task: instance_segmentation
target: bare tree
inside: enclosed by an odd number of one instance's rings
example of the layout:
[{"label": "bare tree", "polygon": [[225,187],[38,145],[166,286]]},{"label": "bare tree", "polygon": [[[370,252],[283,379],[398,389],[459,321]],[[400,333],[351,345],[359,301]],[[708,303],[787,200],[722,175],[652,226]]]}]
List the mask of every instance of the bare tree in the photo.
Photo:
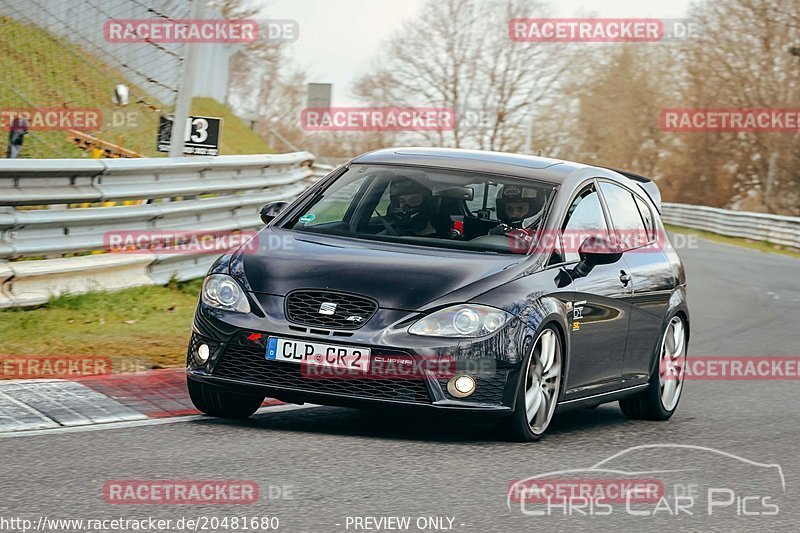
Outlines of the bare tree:
[{"label": "bare tree", "polygon": [[[659,115],[665,99],[663,68],[658,64],[670,56],[661,45],[650,44],[648,48],[633,43],[608,45],[593,49],[591,66],[579,72],[571,72],[563,83],[562,100],[573,99],[572,105],[559,106],[558,116],[568,136],[552,155],[639,172],[651,176],[658,176],[665,148],[666,134],[659,128]],[[571,116],[573,120],[564,120],[564,116]]]},{"label": "bare tree", "polygon": [[[800,59],[791,52],[800,41],[800,27],[797,23],[797,0],[723,0],[699,5],[690,14],[703,27],[699,42],[686,43],[684,50],[685,88],[681,96],[681,107],[740,108],[798,108],[800,103]],[[718,132],[677,134],[679,146],[670,160],[677,185],[671,193],[674,200],[795,214],[800,214],[800,175],[797,170],[800,159],[797,133],[757,132]]]},{"label": "bare tree", "polygon": [[571,56],[566,47],[555,44],[520,43],[512,41],[508,34],[508,24],[511,19],[544,12],[543,4],[515,0],[432,0],[425,4],[419,17],[404,24],[401,30],[390,38],[383,52],[375,59],[372,73],[361,78],[356,85],[356,93],[363,99],[388,105],[433,106],[453,109],[457,118],[451,130],[421,134],[428,143],[442,146],[469,147],[494,150],[516,150],[522,147],[532,110],[554,101],[559,78],[569,65]]}]

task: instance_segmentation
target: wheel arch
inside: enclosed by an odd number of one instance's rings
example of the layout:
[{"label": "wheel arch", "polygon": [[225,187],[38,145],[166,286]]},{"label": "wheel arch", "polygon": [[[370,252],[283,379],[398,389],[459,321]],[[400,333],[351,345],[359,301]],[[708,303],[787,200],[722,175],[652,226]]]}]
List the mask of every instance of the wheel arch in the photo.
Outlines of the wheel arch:
[{"label": "wheel arch", "polygon": [[[561,314],[557,310],[553,309],[550,313],[544,316],[539,322],[536,328],[531,328],[529,323],[529,334],[525,337],[531,339],[531,345],[524,345],[524,353],[517,371],[521,373],[524,365],[533,348],[535,341],[545,328],[552,325],[558,335],[562,348],[562,384],[558,401],[560,402],[564,394],[567,373],[569,352],[569,337],[565,334],[568,330],[566,317]],[[514,400],[520,391],[521,383],[519,378],[515,387]]]},{"label": "wheel arch", "polygon": [[659,362],[661,346],[669,324],[672,319],[676,316],[680,316],[684,323],[686,340],[685,340],[687,352],[688,352],[688,345],[690,337],[690,323],[688,311],[684,301],[682,304],[667,312],[663,321],[660,335],[653,351],[650,369],[651,373],[654,371]]},{"label": "wheel arch", "polygon": [[549,322],[544,324],[544,328],[551,324],[553,324],[562,346],[562,365],[561,388],[557,402],[559,402],[563,399],[566,389],[566,382],[569,365],[569,347],[566,332],[566,326],[560,321],[556,320],[552,320]]}]

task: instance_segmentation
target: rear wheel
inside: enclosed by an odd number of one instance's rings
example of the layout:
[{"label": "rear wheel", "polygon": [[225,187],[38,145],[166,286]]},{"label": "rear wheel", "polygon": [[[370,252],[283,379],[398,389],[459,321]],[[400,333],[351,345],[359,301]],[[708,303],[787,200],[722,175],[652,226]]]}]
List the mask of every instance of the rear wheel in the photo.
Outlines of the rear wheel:
[{"label": "rear wheel", "polygon": [[524,362],[520,375],[521,385],[513,415],[506,422],[509,436],[513,441],[528,442],[539,440],[549,425],[554,413],[560,392],[563,358],[560,337],[552,327],[545,327],[539,335],[530,353]]},{"label": "rear wheel", "polygon": [[679,402],[683,387],[687,355],[686,329],[684,319],[679,315],[675,315],[668,324],[661,341],[661,345],[657,363],[651,374],[647,390],[634,397],[618,401],[622,411],[628,418],[647,420],[666,420],[670,418],[676,409]]},{"label": "rear wheel", "polygon": [[199,411],[212,416],[225,418],[244,419],[250,417],[260,406],[264,402],[265,395],[246,395],[233,393],[187,378],[188,391],[193,404]]}]

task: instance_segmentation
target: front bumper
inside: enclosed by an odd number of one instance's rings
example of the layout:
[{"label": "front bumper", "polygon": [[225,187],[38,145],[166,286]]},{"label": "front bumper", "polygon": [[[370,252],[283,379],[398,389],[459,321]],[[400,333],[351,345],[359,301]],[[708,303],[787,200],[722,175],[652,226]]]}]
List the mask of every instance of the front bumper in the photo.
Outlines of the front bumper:
[{"label": "front bumper", "polygon": [[[235,392],[253,392],[291,403],[311,403],[352,407],[382,406],[411,407],[502,415],[511,413],[514,402],[519,365],[487,355],[495,352],[498,345],[509,345],[507,339],[494,337],[480,342],[456,342],[455,346],[434,346],[439,341],[417,338],[397,339],[402,336],[409,337],[404,326],[399,334],[384,326],[381,331],[364,328],[347,336],[336,336],[336,332],[321,333],[310,330],[301,333],[295,325],[269,320],[269,331],[265,331],[263,318],[258,329],[231,323],[227,316],[200,303],[197,309],[187,359],[188,378]],[[476,392],[463,400],[452,397],[447,391],[447,377],[433,375],[400,378],[326,379],[304,375],[299,364],[266,360],[266,344],[269,336],[319,342],[336,345],[369,347],[373,355],[407,356],[415,360],[443,355],[456,357],[456,373],[467,372],[477,380]],[[196,357],[197,347],[203,343],[210,345],[211,357],[201,364]],[[391,346],[409,345],[412,340],[420,345],[414,350],[399,350]]]},{"label": "front bumper", "polygon": [[412,410],[439,411],[445,411],[500,417],[509,415],[513,412],[510,407],[499,405],[489,405],[473,404],[462,401],[443,400],[430,403],[419,403],[385,399],[371,398],[356,395],[329,393],[257,384],[251,381],[246,381],[217,377],[202,371],[188,370],[189,379],[237,393],[245,393],[260,394],[289,403],[309,403],[332,406],[362,408],[378,407],[385,408],[398,408]]}]

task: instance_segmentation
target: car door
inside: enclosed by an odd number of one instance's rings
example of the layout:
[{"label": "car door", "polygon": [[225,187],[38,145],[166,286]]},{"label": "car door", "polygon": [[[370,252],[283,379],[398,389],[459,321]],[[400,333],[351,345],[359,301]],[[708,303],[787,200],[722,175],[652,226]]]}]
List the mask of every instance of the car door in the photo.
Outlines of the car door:
[{"label": "car door", "polygon": [[571,274],[575,291],[570,327],[570,350],[566,383],[566,395],[575,398],[588,396],[616,388],[621,377],[633,293],[630,281],[625,277],[627,270],[624,259],[612,264],[594,266],[587,273],[575,268],[579,262],[578,250],[586,235],[609,236],[609,227],[596,184],[593,180],[579,192],[571,203],[562,230],[563,260],[574,267],[568,270]]},{"label": "car door", "polygon": [[634,290],[628,336],[622,371],[624,379],[632,385],[647,380],[657,344],[659,340],[673,285],[673,279],[668,259],[659,246],[655,246],[654,214],[648,202],[635,192],[609,181],[599,181],[600,191],[607,206],[615,236],[624,248],[623,257],[630,273]]}]

